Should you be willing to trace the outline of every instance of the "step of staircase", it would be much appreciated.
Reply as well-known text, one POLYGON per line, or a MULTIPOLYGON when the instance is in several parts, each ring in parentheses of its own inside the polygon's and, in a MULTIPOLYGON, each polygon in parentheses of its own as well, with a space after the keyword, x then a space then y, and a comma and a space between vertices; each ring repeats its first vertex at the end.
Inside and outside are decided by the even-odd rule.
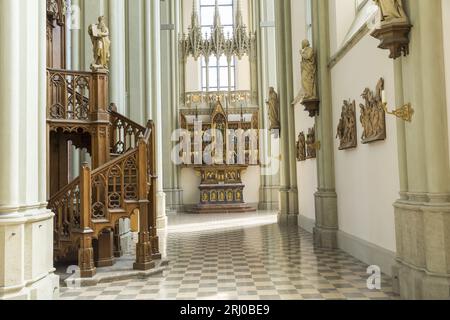
POLYGON ((160 276, 168 267, 169 261, 165 259, 155 261, 156 265, 153 269, 145 271, 133 270, 133 265, 135 261, 135 255, 127 255, 120 258, 116 259, 116 263, 111 267, 97 268, 97 274, 91 278, 82 278, 76 273, 68 277, 66 274, 60 275, 61 279, 61 286, 73 289, 84 287, 91 287, 99 284, 134 279, 146 279, 153 276, 160 276))

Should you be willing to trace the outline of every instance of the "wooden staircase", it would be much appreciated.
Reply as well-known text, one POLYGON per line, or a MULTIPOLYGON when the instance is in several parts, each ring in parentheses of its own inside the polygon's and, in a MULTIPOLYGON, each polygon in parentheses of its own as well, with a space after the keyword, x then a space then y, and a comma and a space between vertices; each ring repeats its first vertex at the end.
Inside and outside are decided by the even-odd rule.
POLYGON ((56 261, 67 262, 77 260, 82 277, 91 277, 95 275, 97 267, 111 266, 114 262, 114 256, 120 256, 121 252, 118 230, 119 219, 138 217, 139 225, 139 233, 134 268, 138 270, 148 270, 155 266, 154 260, 160 259, 158 240, 156 227, 156 197, 155 126, 151 120, 144 127, 118 113, 116 106, 107 104, 108 90, 108 74, 99 72, 82 72, 54 69, 48 69, 47 125, 48 123, 50 173, 49 171, 50 199, 47 206, 55 213, 54 242, 54 253, 56 261), (68 141, 87 149, 92 158, 92 169, 85 162, 80 169, 80 176, 71 182, 67 181, 68 164, 67 145, 68 141), (59 179, 51 179, 55 175, 59 179))

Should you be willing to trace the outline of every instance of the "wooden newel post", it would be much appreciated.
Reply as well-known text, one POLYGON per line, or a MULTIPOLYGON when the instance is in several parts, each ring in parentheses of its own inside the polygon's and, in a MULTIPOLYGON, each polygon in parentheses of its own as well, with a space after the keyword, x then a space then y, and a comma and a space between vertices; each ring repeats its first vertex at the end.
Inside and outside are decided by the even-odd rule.
POLYGON ((152 251, 150 239, 148 215, 148 179, 147 162, 148 164, 147 155, 147 146, 143 137, 141 136, 138 143, 138 177, 139 199, 139 229, 138 242, 136 246, 136 261, 134 265, 134 270, 148 270, 154 268, 155 264, 152 260, 152 251))
POLYGON ((108 110, 108 95, 109 77, 107 71, 98 71, 93 73, 92 80, 93 81, 91 90, 90 105, 90 120, 95 123, 92 134, 92 162, 93 170, 101 166, 110 160, 110 147, 109 126, 110 122, 108 110))
POLYGON ((152 255, 153 259, 161 259, 161 255, 159 249, 159 238, 157 234, 157 229, 156 225, 157 217, 157 207, 156 203, 157 183, 158 176, 156 170, 156 138, 155 125, 153 121, 148 121, 147 127, 151 129, 151 135, 149 140, 148 153, 150 169, 151 180, 149 196, 149 218, 150 228, 152 247, 152 255))
POLYGON ((80 217, 80 232, 81 234, 78 260, 81 278, 93 277, 96 273, 96 269, 94 263, 94 253, 92 243, 93 231, 90 226, 91 206, 91 172, 87 163, 84 163, 81 168, 80 181, 81 210, 80 217))

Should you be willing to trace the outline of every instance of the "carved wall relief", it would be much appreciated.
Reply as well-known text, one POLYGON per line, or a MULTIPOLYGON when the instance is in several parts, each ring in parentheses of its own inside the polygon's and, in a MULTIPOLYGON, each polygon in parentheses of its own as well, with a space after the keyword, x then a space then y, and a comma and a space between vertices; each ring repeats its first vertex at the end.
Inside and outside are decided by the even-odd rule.
POLYGON ((356 111, 356 101, 351 102, 351 100, 345 100, 342 109, 341 117, 337 130, 337 134, 336 138, 340 140, 339 150, 344 150, 358 147, 357 146, 357 134, 356 111))
POLYGON ((301 162, 306 160, 306 137, 304 132, 301 132, 298 137, 297 146, 297 160, 301 162))
POLYGON ((382 93, 384 89, 384 79, 381 78, 377 85, 376 91, 374 92, 367 88, 364 91, 362 95, 365 101, 365 105, 361 104, 360 105, 361 112, 360 121, 363 127, 362 143, 365 144, 386 139, 386 122, 382 99, 382 93))
POLYGON ((315 159, 316 157, 316 152, 317 146, 315 134, 315 128, 312 128, 308 131, 306 143, 307 147, 307 159, 315 159))

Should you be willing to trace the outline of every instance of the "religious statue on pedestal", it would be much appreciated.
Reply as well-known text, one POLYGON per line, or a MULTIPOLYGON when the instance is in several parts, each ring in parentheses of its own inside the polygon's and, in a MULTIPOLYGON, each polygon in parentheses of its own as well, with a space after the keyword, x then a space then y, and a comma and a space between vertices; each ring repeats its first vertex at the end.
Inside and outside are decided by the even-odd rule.
POLYGON ((405 12, 403 7, 402 0, 374 0, 379 7, 381 12, 381 19, 383 23, 400 22, 408 23, 408 18, 405 12))
POLYGON ((110 58, 110 49, 111 43, 109 37, 109 30, 106 25, 104 16, 98 17, 98 23, 90 25, 88 31, 92 41, 93 45, 93 55, 94 61, 91 65, 91 71, 104 71, 109 69, 108 65, 110 58))
POLYGON ((300 91, 295 99, 292 103, 294 106, 299 103, 300 103, 305 107, 305 111, 309 112, 310 117, 316 117, 319 113, 319 100, 317 90, 317 82, 316 78, 317 70, 317 63, 316 54, 314 50, 311 46, 309 41, 305 39, 302 42, 302 48, 300 52, 301 58, 301 87, 300 91))
POLYGON ((270 123, 270 130, 277 130, 281 129, 280 118, 280 110, 278 94, 275 91, 273 87, 269 87, 269 98, 267 102, 266 102, 268 106, 268 111, 270 123))
POLYGON ((302 96, 302 100, 305 100, 317 98, 316 89, 316 72, 317 68, 316 59, 315 53, 308 40, 303 40, 302 44, 301 57, 302 57, 301 68, 302 88, 303 92, 302 96))

